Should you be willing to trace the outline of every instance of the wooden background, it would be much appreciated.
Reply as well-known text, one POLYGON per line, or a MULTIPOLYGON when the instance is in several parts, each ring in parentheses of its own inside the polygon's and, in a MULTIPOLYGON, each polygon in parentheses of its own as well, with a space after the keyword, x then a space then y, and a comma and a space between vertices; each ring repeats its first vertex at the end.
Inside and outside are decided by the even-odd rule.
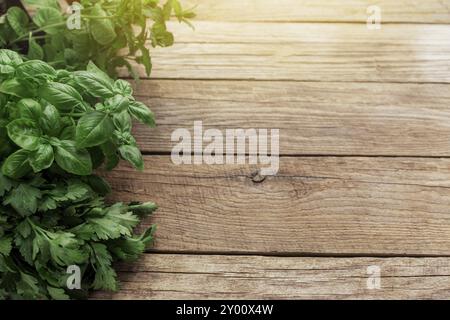
POLYGON ((99 293, 96 298, 133 299, 167 299, 352 298, 427 298, 450 299, 450 0, 320 0, 184 0, 186 6, 198 4, 194 30, 172 23, 177 39, 175 47, 153 51, 154 72, 151 80, 143 80, 136 87, 138 98, 149 105, 156 114, 159 128, 151 130, 139 126, 135 132, 145 154, 146 170, 141 174, 125 165, 110 174, 116 200, 154 200, 161 209, 144 224, 158 223, 157 244, 136 264, 119 266, 123 289, 118 293, 99 293), (170 158, 172 131, 178 128, 192 129, 194 120, 202 120, 205 128, 280 128, 280 171, 276 176, 259 179, 257 165, 173 165, 170 158), (367 30, 367 6, 376 4, 382 9, 382 30, 367 30), (367 289, 367 267, 373 265, 381 268, 381 290, 367 289))

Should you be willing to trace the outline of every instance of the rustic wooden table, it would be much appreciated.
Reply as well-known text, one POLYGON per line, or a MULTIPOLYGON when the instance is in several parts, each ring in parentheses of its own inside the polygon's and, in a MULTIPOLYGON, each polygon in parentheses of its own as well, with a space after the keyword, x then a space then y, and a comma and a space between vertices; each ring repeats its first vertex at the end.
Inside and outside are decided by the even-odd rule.
POLYGON ((194 31, 174 23, 177 44, 172 48, 154 51, 154 71, 152 80, 144 80, 135 87, 140 100, 151 106, 158 120, 158 128, 153 130, 138 127, 136 131, 140 145, 145 152, 146 171, 140 174, 125 166, 109 174, 118 200, 155 200, 161 209, 145 223, 158 225, 156 246, 136 264, 119 266, 123 289, 117 294, 102 293, 96 296, 102 298, 129 299, 350 298, 450 298, 450 0, 380 0, 376 1, 360 0, 192 0, 190 4, 199 3, 194 31), (194 120, 202 120, 205 128, 280 128, 280 170, 277 176, 253 179, 259 165, 174 165, 171 160, 171 133, 178 128, 192 129, 194 120), (366 25, 368 5, 377 4, 382 11, 382 30, 369 30, 366 25), (367 286, 371 266, 377 266, 381 276, 381 289, 367 286))

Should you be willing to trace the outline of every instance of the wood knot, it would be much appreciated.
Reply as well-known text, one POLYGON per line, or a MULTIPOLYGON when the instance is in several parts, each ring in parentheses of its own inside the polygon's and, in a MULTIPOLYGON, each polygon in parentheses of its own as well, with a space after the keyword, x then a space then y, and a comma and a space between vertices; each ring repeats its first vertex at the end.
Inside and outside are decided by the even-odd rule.
POLYGON ((250 175, 251 178, 254 183, 262 183, 266 178, 267 177, 260 174, 260 170, 254 170, 250 175))

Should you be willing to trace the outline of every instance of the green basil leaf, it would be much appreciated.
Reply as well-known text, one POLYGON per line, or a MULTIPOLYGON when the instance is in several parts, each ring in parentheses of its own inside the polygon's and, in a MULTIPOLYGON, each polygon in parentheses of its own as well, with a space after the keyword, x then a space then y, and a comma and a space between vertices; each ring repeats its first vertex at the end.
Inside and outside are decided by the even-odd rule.
POLYGON ((78 122, 76 130, 76 143, 79 148, 83 148, 97 146, 103 144, 111 138, 114 128, 112 120, 108 114, 97 111, 93 111, 83 116, 78 122))
POLYGON ((22 79, 29 81, 33 81, 37 83, 40 83, 47 80, 55 79, 57 74, 55 69, 48 64, 42 61, 38 60, 30 60, 19 65, 16 69, 16 76, 22 79))
POLYGON ((90 175, 92 172, 92 163, 89 152, 85 149, 77 149, 74 141, 62 140, 56 148, 55 153, 55 161, 61 168, 70 173, 83 176, 90 175))
POLYGON ((33 17, 33 22, 47 33, 50 34, 55 34, 60 32, 63 27, 64 20, 62 15, 60 11, 55 8, 47 7, 45 8, 40 8, 33 17))
POLYGON ((5 49, 1 49, 0 52, 0 63, 1 65, 5 65, 16 66, 22 63, 23 61, 20 55, 16 52, 11 50, 5 49))
POLYGON ((111 110, 116 113, 119 113, 128 109, 129 105, 129 99, 119 94, 120 95, 115 95, 115 96, 106 100, 105 103, 109 108, 111 110))
POLYGON ((65 112, 69 112, 73 111, 77 107, 83 105, 83 99, 76 89, 66 84, 59 83, 55 82, 51 82, 46 85, 40 88, 39 92, 39 96, 53 105, 59 110, 65 112))
POLYGON ((110 171, 111 170, 115 168, 119 163, 120 159, 117 153, 117 148, 115 144, 111 141, 109 141, 100 146, 105 157, 106 162, 105 165, 106 170, 110 171))
POLYGON ((94 97, 101 98, 107 98, 111 97, 115 95, 114 91, 113 86, 109 81, 107 81, 102 77, 94 73, 86 71, 78 71, 74 72, 74 76, 75 80, 82 88, 86 90, 86 94, 94 97))
POLYGON ((1 49, 3 50, 0 50, 0 74, 11 74, 15 72, 15 67, 23 62, 22 59, 19 54, 13 51, 5 49, 1 49))
POLYGON ((128 112, 126 111, 122 111, 124 112, 114 114, 113 119, 114 124, 117 130, 124 132, 122 131, 130 132, 132 127, 132 123, 131 118, 128 112))
POLYGON ((29 39, 28 48, 28 53, 27 55, 28 59, 35 60, 33 59, 42 60, 44 57, 44 52, 43 48, 39 45, 35 39, 31 38, 29 39))
POLYGON ((145 170, 144 169, 144 164, 142 155, 140 151, 137 147, 129 145, 124 145, 119 147, 119 151, 123 159, 129 162, 137 169, 141 171, 145 170))
POLYGON ((116 92, 125 96, 130 96, 133 94, 133 90, 129 82, 126 81, 121 79, 119 79, 115 81, 114 86, 115 92, 116 92))
POLYGON ((2 82, 0 85, 0 92, 22 98, 26 98, 35 96, 35 94, 34 89, 28 87, 22 83, 17 80, 19 79, 13 78, 2 82))
POLYGON ((130 103, 128 110, 133 117, 134 117, 141 122, 151 127, 155 127, 156 125, 154 118, 154 116, 150 109, 144 104, 140 102, 134 101, 130 103))
POLYGON ((18 36, 22 36, 27 34, 28 32, 29 19, 27 15, 21 8, 14 6, 9 9, 6 16, 9 24, 14 31, 18 36))
POLYGON ((35 150, 38 148, 42 134, 41 130, 36 124, 36 122, 28 119, 17 119, 8 124, 7 127, 8 135, 13 142, 22 148, 31 151, 35 150))
POLYGON ((54 160, 54 155, 53 148, 51 145, 47 144, 41 144, 38 149, 31 153, 30 155, 29 162, 31 166, 35 173, 37 173, 50 167, 52 164, 54 160))
MULTIPOLYGON (((89 19, 89 28, 93 38, 101 45, 106 45, 112 42, 117 36, 112 21, 106 18, 104 19, 89 19)), ((92 8, 91 13, 93 15, 101 17, 107 17, 107 14, 101 7, 99 3, 92 8)))
POLYGON ((12 178, 17 179, 21 178, 30 172, 31 168, 28 160, 30 151, 25 150, 19 150, 9 156, 5 161, 2 167, 2 173, 6 176, 12 178))
POLYGON ((24 118, 29 119, 35 121, 39 121, 39 120, 42 116, 42 108, 40 104, 36 101, 32 99, 26 98, 27 99, 22 99, 17 103, 16 107, 18 112, 19 118, 24 118))
POLYGON ((56 136, 60 132, 61 126, 61 119, 60 115, 58 111, 54 106, 49 104, 44 109, 42 113, 42 117, 40 118, 39 123, 44 132, 48 135, 52 136, 56 136))

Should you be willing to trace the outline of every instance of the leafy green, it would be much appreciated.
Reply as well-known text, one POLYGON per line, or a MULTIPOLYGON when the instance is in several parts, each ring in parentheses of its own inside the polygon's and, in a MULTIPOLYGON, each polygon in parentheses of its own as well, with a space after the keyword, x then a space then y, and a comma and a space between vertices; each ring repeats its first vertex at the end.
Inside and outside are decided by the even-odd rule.
MULTIPOLYGON (((146 74, 150 75, 152 68, 150 52, 146 47, 147 42, 154 46, 168 47, 174 44, 174 36, 167 28, 166 22, 173 17, 180 22, 192 26, 189 20, 195 17, 193 10, 184 10, 178 0, 165 0, 164 5, 155 0, 82 0, 80 5, 71 7, 72 10, 64 11, 56 0, 24 0, 25 3, 37 8, 31 20, 24 11, 17 7, 10 8, 3 18, 6 23, 0 23, 0 48, 11 49, 23 52, 24 47, 28 44, 27 58, 32 59, 43 59, 58 68, 69 68, 73 70, 85 70, 88 63, 92 61, 111 76, 116 77, 118 67, 126 68, 136 78, 138 73, 132 64, 136 63, 143 65, 146 74)), ((8 73, 10 69, 0 65, 0 72, 8 73)))
MULTIPOLYGON (((154 227, 150 228, 139 235, 133 233, 142 218, 156 210, 154 203, 107 204, 103 198, 112 190, 104 179, 94 174, 94 169, 104 164, 106 169, 113 169, 122 157, 138 169, 143 169, 142 156, 132 135, 132 117, 151 125, 152 114, 145 105, 135 102, 131 86, 123 80, 114 81, 94 64, 89 62, 86 70, 74 72, 56 69, 44 62, 35 60, 24 61, 20 56, 9 50, 0 50, 0 210, 0 299, 69 299, 87 295, 90 290, 118 290, 118 280, 113 265, 116 261, 131 261, 137 259, 153 241, 154 227), (74 266, 79 267, 81 279, 81 289, 68 289, 69 270, 74 266)), ((54 9, 41 12, 41 17, 53 15, 54 9)))

